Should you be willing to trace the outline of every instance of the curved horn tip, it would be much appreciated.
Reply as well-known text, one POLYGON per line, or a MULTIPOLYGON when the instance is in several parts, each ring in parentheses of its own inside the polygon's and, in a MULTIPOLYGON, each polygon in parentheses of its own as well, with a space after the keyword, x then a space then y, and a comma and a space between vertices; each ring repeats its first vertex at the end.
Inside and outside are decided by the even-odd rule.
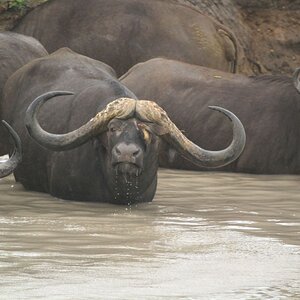
POLYGON ((47 101, 54 97, 59 96, 70 95, 74 95, 74 93, 69 91, 51 91, 43 94, 34 99, 29 105, 26 111, 25 122, 26 127, 27 125, 28 118, 27 114, 29 114, 32 118, 33 113, 37 107, 37 111, 38 111, 40 106, 47 101))
POLYGON ((211 108, 210 109, 222 112, 225 111, 229 111, 219 106, 216 106, 212 105, 207 107, 211 108))
MULTIPOLYGON (((28 114, 33 112, 35 108, 40 106, 47 101, 54 97, 59 96, 70 95, 74 95, 74 93, 69 91, 49 91, 51 92, 47 92, 35 98, 29 105, 27 109, 28 114)), ((39 111, 39 108, 38 109, 39 111)), ((26 117, 25 118, 26 120, 26 117)))
POLYGON ((232 117, 236 117, 235 114, 228 110, 224 108, 217 106, 209 106, 208 105, 209 109, 217 111, 222 113, 232 121, 232 117))
POLYGON ((21 141, 19 136, 16 132, 5 120, 1 120, 1 122, 11 136, 13 140, 14 146, 15 146, 14 150, 10 159, 11 162, 17 164, 22 161, 22 148, 21 141))
POLYGON ((38 97, 37 98, 37 99, 44 98, 44 100, 48 100, 52 98, 52 97, 59 96, 69 95, 73 95, 76 93, 69 91, 49 91, 51 92, 47 92, 43 94, 38 97))
POLYGON ((293 74, 294 76, 298 76, 297 75, 300 71, 300 67, 296 68, 293 74))
POLYGON ((300 67, 298 68, 296 68, 293 74, 293 79, 294 85, 298 92, 300 93, 300 77, 299 79, 300 71, 300 67))
POLYGON ((11 128, 11 127, 5 120, 1 120, 1 123, 7 128, 11 128))
POLYGON ((53 93, 60 94, 64 95, 64 94, 68 95, 68 94, 72 95, 75 93, 71 91, 64 91, 58 90, 56 91, 51 91, 46 93, 53 93))
POLYGON ((1 120, 1 121, 3 125, 4 126, 5 126, 7 130, 15 139, 15 140, 19 141, 19 137, 15 131, 9 124, 9 123, 4 120, 1 120))

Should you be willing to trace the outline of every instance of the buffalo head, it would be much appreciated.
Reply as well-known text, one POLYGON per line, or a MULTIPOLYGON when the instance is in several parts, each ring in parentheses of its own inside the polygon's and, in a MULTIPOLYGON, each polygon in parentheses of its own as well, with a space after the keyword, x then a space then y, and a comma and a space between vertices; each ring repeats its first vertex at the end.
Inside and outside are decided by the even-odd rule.
POLYGON ((41 95, 33 101, 27 110, 25 123, 29 133, 38 143, 46 148, 56 151, 62 151, 72 149, 81 145, 92 139, 95 143, 96 149, 100 154, 101 167, 105 166, 103 171, 113 202, 120 203, 130 203, 148 201, 153 199, 156 188, 156 180, 158 165, 159 141, 163 139, 179 152, 183 156, 196 164, 207 167, 218 167, 228 164, 236 159, 241 153, 245 144, 245 134, 243 126, 237 117, 232 113, 220 107, 210 107, 213 109, 222 112, 233 122, 233 141, 226 149, 218 151, 207 151, 189 141, 169 118, 164 110, 155 103, 151 101, 120 98, 108 104, 106 108, 97 114, 85 124, 73 131, 65 134, 54 134, 46 132, 38 123, 36 116, 41 106, 49 99, 55 96, 72 94, 71 92, 55 91, 41 95))

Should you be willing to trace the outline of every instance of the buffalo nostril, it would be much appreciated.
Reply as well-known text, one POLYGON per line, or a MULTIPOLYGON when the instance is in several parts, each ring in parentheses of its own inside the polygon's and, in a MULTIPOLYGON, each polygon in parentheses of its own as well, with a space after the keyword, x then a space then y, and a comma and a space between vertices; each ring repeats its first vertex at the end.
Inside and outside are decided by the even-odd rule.
POLYGON ((137 150, 132 153, 132 154, 134 157, 138 155, 140 153, 140 149, 137 149, 137 150))
POLYGON ((115 151, 117 155, 121 155, 121 152, 119 148, 117 147, 116 146, 115 151))

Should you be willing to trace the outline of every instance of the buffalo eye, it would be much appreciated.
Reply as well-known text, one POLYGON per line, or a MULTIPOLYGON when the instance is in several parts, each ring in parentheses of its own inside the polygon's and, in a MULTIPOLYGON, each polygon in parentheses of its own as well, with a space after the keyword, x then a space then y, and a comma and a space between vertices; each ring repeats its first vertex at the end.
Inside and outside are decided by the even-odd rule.
POLYGON ((121 130, 120 126, 118 126, 114 124, 114 125, 109 126, 109 128, 108 128, 110 133, 114 133, 122 131, 121 130))
POLYGON ((117 128, 112 126, 112 127, 109 128, 109 131, 112 132, 116 132, 117 130, 117 128))
POLYGON ((108 131, 111 133, 116 133, 122 131, 122 129, 123 127, 121 122, 117 120, 112 120, 108 125, 108 131))

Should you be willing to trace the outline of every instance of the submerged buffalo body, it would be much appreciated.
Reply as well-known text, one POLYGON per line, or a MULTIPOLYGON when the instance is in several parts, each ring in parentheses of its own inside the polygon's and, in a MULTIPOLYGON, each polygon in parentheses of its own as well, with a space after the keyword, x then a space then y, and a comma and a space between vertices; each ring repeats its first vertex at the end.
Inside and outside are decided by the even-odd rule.
MULTIPOLYGON (((18 69, 30 61, 37 58, 44 56, 48 54, 42 45, 35 39, 31 37, 11 32, 2 32, 0 35, 0 103, 2 100, 2 91, 5 84, 8 78, 18 69)), ((0 130, 0 147, 2 150, 0 153, 1 156, 7 153, 9 149, 2 144, 7 140, 8 136, 6 131, 1 125, 0 130)), ((1 110, 0 115, 1 117, 1 110)))
MULTIPOLYGON (((230 129, 224 119, 219 118, 217 121, 207 108, 210 105, 219 105, 227 108, 238 116, 244 125, 247 136, 247 143, 242 155, 235 162, 221 169, 230 171, 255 173, 274 174, 283 173, 300 174, 300 86, 297 71, 295 74, 294 83, 292 78, 283 76, 263 76, 251 77, 235 74, 230 74, 215 70, 166 59, 153 59, 135 66, 121 78, 121 82, 134 92, 138 97, 154 99, 161 107, 167 111, 169 116, 186 135, 190 139, 196 143, 200 142, 206 149, 217 150, 227 146, 231 137, 230 129)), ((192 164, 166 148, 165 155, 161 161, 162 166, 167 167, 200 170, 204 169, 192 164)))
POLYGON ((230 146, 221 151, 215 152, 207 151, 190 142, 170 120, 165 112, 153 101, 137 100, 136 96, 117 80, 112 69, 105 64, 75 53, 68 49, 61 49, 49 56, 35 60, 21 68, 11 76, 5 87, 2 109, 6 118, 14 127, 20 136, 23 146, 23 160, 15 172, 15 177, 28 189, 46 192, 61 198, 79 200, 109 202, 121 204, 149 201, 153 199, 156 189, 159 147, 162 139, 173 146, 176 150, 194 163, 206 166, 216 167, 229 163, 238 157, 245 145, 245 133, 239 120, 229 111, 217 107, 213 109, 220 111, 232 120, 233 128, 233 140, 230 146))
POLYGON ((113 67, 119 75, 123 74, 134 64, 156 57, 165 57, 179 60, 232 72, 236 70, 238 57, 236 41, 231 32, 224 26, 198 11, 185 5, 156 0, 73 0, 51 0, 35 9, 24 17, 14 29, 14 31, 35 37, 51 52, 66 46, 77 52, 106 63, 113 67))

